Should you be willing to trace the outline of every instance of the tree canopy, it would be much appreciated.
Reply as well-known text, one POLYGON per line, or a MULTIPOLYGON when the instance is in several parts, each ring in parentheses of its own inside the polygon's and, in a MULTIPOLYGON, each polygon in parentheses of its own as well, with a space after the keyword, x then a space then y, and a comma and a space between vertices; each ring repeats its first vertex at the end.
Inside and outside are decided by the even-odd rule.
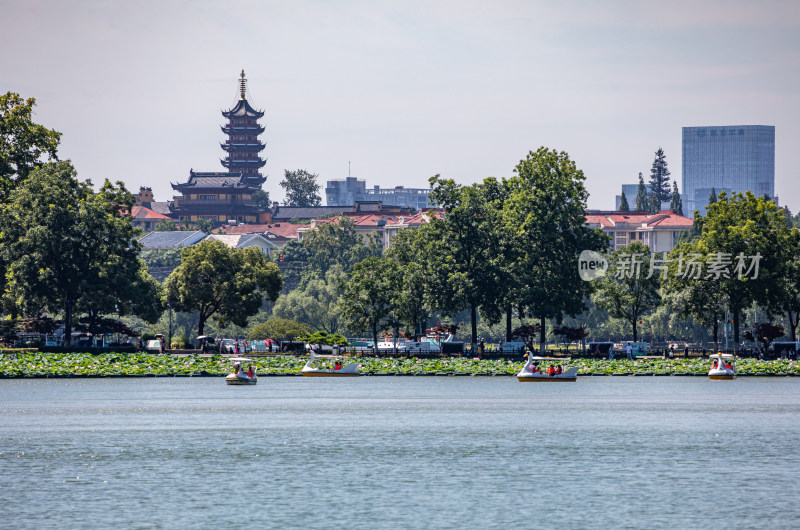
POLYGON ((290 206, 319 206, 321 203, 321 197, 319 193, 321 189, 321 185, 317 183, 319 176, 302 169, 292 171, 285 170, 284 180, 280 182, 280 186, 285 190, 286 196, 286 203, 290 206))
POLYGON ((0 96, 0 202, 5 202, 14 188, 23 182, 34 168, 39 166, 46 160, 57 160, 57 150, 61 137, 60 133, 35 123, 32 116, 35 98, 24 99, 18 94, 10 92, 0 96))
POLYGON ((0 254, 7 269, 5 291, 5 302, 12 312, 35 316, 43 312, 64 313, 65 335, 68 344, 72 329, 73 315, 77 312, 85 312, 91 316, 110 313, 136 315, 149 321, 156 321, 161 312, 158 302, 159 288, 138 256, 139 248, 129 216, 135 199, 120 182, 114 185, 107 181, 96 194, 89 181, 79 182, 70 162, 56 162, 36 168, 10 193, 9 202, 0 206, 0 254))
POLYGON ((630 207, 625 193, 623 190, 621 197, 619 208, 619 211, 630 211, 630 207))
POLYGON ((277 264, 267 262, 263 254, 258 248, 232 249, 218 241, 203 241, 198 244, 185 248, 181 255, 181 264, 170 274, 165 283, 165 302, 178 311, 199 311, 198 335, 202 335, 206 321, 212 317, 221 327, 231 323, 244 328, 249 317, 256 314, 265 300, 276 301, 283 284, 277 264))
POLYGON ((636 211, 650 211, 651 207, 651 195, 644 182, 644 180, 641 171, 639 174, 639 180, 636 199, 635 208, 636 211))

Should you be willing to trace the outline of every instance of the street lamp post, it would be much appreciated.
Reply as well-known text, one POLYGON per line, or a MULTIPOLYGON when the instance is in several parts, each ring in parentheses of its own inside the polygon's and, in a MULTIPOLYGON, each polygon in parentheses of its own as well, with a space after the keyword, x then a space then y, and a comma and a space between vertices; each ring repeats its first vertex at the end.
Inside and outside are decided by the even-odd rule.
POLYGON ((168 308, 169 320, 168 341, 169 348, 171 349, 172 329, 172 310, 171 303, 167 303, 168 308))

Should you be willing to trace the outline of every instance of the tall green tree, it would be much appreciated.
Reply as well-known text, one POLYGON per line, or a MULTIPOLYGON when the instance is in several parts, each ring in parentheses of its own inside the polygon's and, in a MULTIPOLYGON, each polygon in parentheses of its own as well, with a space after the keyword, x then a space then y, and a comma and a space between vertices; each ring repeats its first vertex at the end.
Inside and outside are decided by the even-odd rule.
POLYGON ((661 204, 670 200, 672 194, 669 177, 670 173, 663 148, 659 147, 655 154, 655 157, 651 169, 649 185, 652 199, 655 204, 652 208, 656 211, 660 210, 661 204))
POLYGON ((158 286, 146 271, 146 267, 138 256, 140 248, 135 240, 135 230, 130 223, 130 211, 135 199, 120 182, 114 185, 106 181, 98 193, 93 192, 90 181, 79 182, 69 162, 49 163, 35 169, 11 192, 8 202, 0 206, 0 254, 7 265, 5 299, 12 307, 12 311, 35 316, 44 311, 63 314, 65 323, 65 340, 69 343, 74 315, 81 310, 95 316, 105 313, 132 314, 154 322, 160 315, 160 309, 154 301, 159 295, 158 286))
POLYGON ((319 193, 321 189, 321 185, 317 182, 319 177, 317 174, 311 173, 303 169, 299 169, 293 171, 285 170, 284 180, 280 182, 280 186, 285 190, 286 196, 286 201, 289 206, 319 206, 321 203, 321 197, 319 193))
POLYGON ((349 278, 344 287, 343 292, 339 305, 342 316, 347 320, 349 329, 371 332, 373 339, 373 348, 377 355, 378 333, 389 327, 393 308, 393 299, 398 289, 399 267, 394 260, 387 258, 370 257, 354 266, 349 278))
POLYGON ((669 272, 662 282, 662 295, 664 300, 680 318, 689 318, 707 327, 711 327, 714 344, 714 351, 718 351, 719 323, 724 320, 727 303, 727 296, 720 283, 705 273, 714 258, 705 243, 698 238, 676 246, 669 255, 669 272))
POLYGON ((619 211, 630 211, 630 207, 625 193, 623 190, 621 197, 619 208, 619 211))
POLYGON ((186 312, 199 311, 198 335, 202 335, 206 321, 212 317, 222 327, 230 323, 242 327, 246 327, 248 318, 256 314, 265 300, 276 301, 283 284, 277 264, 267 262, 262 252, 258 248, 232 249, 218 241, 204 241, 183 250, 180 264, 165 281, 165 303, 169 303, 174 310, 186 312))
POLYGON ((636 198, 635 211, 651 211, 651 200, 650 193, 646 186, 641 171, 639 174, 639 181, 636 198))
POLYGON ((33 169, 41 165, 46 160, 58 161, 57 150, 62 134, 33 122, 34 98, 24 99, 12 91, 0 96, 0 202, 6 202, 11 191, 25 180, 33 169))
POLYGON ((399 268, 399 287, 393 303, 395 315, 400 324, 405 324, 408 330, 413 330, 413 335, 417 337, 425 332, 426 324, 430 311, 426 304, 429 273, 426 268, 429 262, 423 258, 426 245, 423 239, 426 233, 416 228, 409 228, 398 233, 392 240, 391 246, 387 249, 386 256, 396 261, 399 268))
POLYGON ((740 336, 740 322, 743 310, 755 303, 772 312, 780 310, 782 295, 783 276, 786 272, 786 259, 784 248, 789 237, 790 229, 786 226, 784 214, 772 201, 755 197, 750 191, 745 194, 735 193, 728 196, 726 192, 721 192, 714 203, 709 205, 704 222, 701 240, 715 257, 716 269, 727 273, 714 273, 715 279, 726 296, 733 323, 734 344, 738 347, 740 336), (758 271, 756 276, 755 265, 758 271))
POLYGON ((579 280, 578 259, 582 251, 601 251, 607 248, 608 239, 600 230, 590 229, 586 221, 586 202, 588 195, 583 184, 585 177, 566 153, 542 147, 531 153, 515 167, 514 176, 508 180, 509 196, 503 207, 503 222, 520 252, 513 255, 515 265, 512 275, 520 282, 520 304, 528 314, 538 319, 542 329, 540 347, 544 352, 546 320, 553 318, 560 322, 564 315, 574 316, 585 310, 584 300, 592 291, 592 283, 579 280))
POLYGON ((666 261, 662 258, 663 263, 651 261, 651 249, 639 242, 635 242, 612 253, 609 262, 609 266, 604 276, 598 280, 597 290, 593 296, 593 300, 597 307, 607 310, 610 315, 623 320, 631 326, 634 341, 638 341, 638 325, 641 317, 653 310, 660 300, 659 292, 660 278, 666 269, 657 270, 650 265, 654 263, 667 267, 666 261))
POLYGON ((498 304, 500 292, 498 279, 500 272, 499 263, 501 259, 495 227, 500 221, 499 213, 490 203, 481 185, 461 186, 452 181, 436 175, 429 180, 432 188, 429 199, 445 211, 443 219, 435 218, 423 227, 428 245, 424 252, 434 263, 428 267, 431 285, 436 286, 429 291, 430 305, 451 316, 466 308, 470 311, 472 343, 477 343, 477 317, 479 308, 498 304))
POLYGON ((271 206, 269 193, 260 189, 253 192, 251 196, 252 199, 256 204, 258 208, 266 210, 270 209, 271 206))
POLYGON ((672 197, 670 203, 670 209, 679 215, 683 215, 682 200, 678 189, 677 182, 673 181, 672 197))

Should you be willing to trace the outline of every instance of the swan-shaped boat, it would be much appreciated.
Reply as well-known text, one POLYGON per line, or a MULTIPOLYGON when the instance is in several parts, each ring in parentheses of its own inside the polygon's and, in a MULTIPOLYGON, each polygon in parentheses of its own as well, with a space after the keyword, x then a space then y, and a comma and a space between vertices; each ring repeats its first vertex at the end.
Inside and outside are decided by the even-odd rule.
POLYGON ((338 368, 329 369, 317 368, 313 366, 316 357, 314 352, 312 349, 309 359, 301 371, 301 375, 312 377, 354 377, 360 375, 358 365, 358 363, 351 363, 336 369, 338 368))
POLYGON ((730 354, 723 354, 719 352, 715 355, 711 355, 710 358, 714 360, 713 364, 708 373, 709 379, 731 380, 735 378, 735 357, 730 354))
POLYGON ((257 384, 257 374, 256 376, 257 367, 253 366, 252 376, 247 373, 241 366, 241 362, 255 362, 254 360, 241 357, 237 357, 229 360, 234 361, 234 372, 225 377, 226 385, 253 385, 257 384))
POLYGON ((571 367, 565 370, 560 374, 556 374, 550 375, 545 368, 544 371, 539 365, 540 361, 563 362, 563 359, 543 357, 534 357, 531 352, 528 352, 528 359, 525 365, 517 375, 518 381, 523 382, 565 381, 577 382, 577 367, 571 367))

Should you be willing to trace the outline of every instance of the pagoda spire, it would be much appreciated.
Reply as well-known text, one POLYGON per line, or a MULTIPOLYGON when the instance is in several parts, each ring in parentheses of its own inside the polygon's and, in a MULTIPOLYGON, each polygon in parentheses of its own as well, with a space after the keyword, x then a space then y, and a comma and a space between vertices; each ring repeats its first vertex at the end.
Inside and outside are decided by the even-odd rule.
POLYGON ((245 101, 246 97, 246 81, 244 69, 242 69, 240 77, 241 77, 240 82, 240 92, 241 96, 240 99, 245 101))

